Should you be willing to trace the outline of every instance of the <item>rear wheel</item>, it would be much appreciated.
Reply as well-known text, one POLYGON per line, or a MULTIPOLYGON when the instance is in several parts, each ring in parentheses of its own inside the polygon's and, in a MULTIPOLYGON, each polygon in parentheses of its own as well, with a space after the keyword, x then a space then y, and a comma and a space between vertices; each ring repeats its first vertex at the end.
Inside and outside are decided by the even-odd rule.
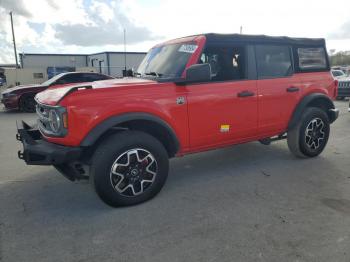
POLYGON ((36 95, 23 95, 20 99, 19 103, 19 107, 20 111, 25 112, 26 112, 30 113, 35 112, 35 108, 36 104, 34 97, 36 95))
POLYGON ((324 110, 319 108, 311 107, 305 110, 298 124, 292 129, 288 131, 287 139, 289 150, 295 155, 302 158, 309 157, 314 157, 320 154, 324 149, 328 141, 330 130, 330 126, 328 117, 324 110))
POLYGON ((167 178, 169 165, 167 152, 162 144, 155 138, 145 133, 137 131, 124 131, 119 133, 112 135, 102 142, 96 150, 92 158, 91 173, 91 178, 96 191, 100 198, 109 205, 114 206, 125 206, 138 204, 148 200, 155 196, 162 188, 167 178))

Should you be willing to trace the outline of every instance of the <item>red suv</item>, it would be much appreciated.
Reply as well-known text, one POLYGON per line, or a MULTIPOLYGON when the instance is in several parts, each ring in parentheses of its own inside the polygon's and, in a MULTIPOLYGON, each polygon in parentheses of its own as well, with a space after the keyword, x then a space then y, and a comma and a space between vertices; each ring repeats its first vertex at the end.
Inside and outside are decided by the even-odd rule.
POLYGON ((169 158, 256 140, 266 144, 276 140, 286 139, 291 153, 304 158, 318 156, 326 146, 330 131, 330 125, 339 115, 332 101, 337 95, 336 85, 331 75, 324 40, 264 36, 205 34, 176 39, 157 45, 149 51, 132 78, 116 79, 87 84, 64 86, 49 89, 36 95, 38 120, 38 127, 32 127, 22 121, 18 126, 17 139, 23 143, 24 151, 17 154, 29 165, 52 165, 70 180, 90 178, 98 194, 105 203, 114 206, 133 205, 150 199, 160 191, 168 176, 169 158))

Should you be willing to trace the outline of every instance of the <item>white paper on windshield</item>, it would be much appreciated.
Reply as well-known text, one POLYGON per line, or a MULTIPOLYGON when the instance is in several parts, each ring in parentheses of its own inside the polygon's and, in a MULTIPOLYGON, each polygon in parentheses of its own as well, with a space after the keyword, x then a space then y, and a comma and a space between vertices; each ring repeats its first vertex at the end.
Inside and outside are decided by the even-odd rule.
POLYGON ((189 44, 185 44, 181 45, 181 46, 178 51, 181 52, 190 53, 194 53, 196 50, 198 46, 197 45, 189 44))

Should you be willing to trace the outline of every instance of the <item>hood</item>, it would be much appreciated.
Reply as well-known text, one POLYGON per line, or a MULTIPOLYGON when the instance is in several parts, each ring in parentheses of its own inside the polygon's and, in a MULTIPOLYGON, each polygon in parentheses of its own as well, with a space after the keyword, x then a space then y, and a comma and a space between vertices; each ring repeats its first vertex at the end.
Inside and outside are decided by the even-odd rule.
POLYGON ((9 93, 15 91, 31 88, 39 87, 43 87, 42 86, 41 84, 32 84, 30 85, 21 85, 13 87, 8 88, 3 92, 1 93, 9 93))
POLYGON ((70 93, 85 89, 89 89, 112 88, 116 88, 126 86, 133 86, 153 84, 157 82, 153 80, 131 77, 126 78, 115 79, 100 81, 75 84, 58 85, 47 89, 41 92, 36 95, 36 100, 41 103, 49 105, 57 105, 64 97, 70 93))

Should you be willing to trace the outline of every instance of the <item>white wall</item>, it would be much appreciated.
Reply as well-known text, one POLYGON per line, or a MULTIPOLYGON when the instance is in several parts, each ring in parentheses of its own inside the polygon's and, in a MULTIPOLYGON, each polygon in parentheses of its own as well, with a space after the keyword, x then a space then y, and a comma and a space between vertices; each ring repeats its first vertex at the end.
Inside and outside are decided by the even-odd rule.
POLYGON ((22 58, 22 67, 25 68, 36 68, 59 67, 67 67, 65 66, 74 67, 84 67, 86 66, 86 62, 87 56, 85 55, 52 55, 48 54, 42 55, 35 55, 25 54, 21 56, 22 58))
POLYGON ((89 55, 87 58, 89 68, 90 67, 92 67, 92 62, 93 60, 93 65, 97 72, 100 72, 99 61, 103 61, 101 65, 101 73, 108 75, 107 61, 107 57, 106 53, 103 53, 99 54, 89 55))
MULTIPOLYGON (((109 54, 110 60, 110 72, 112 76, 122 76, 122 71, 125 68, 124 55, 123 53, 111 53, 109 54)), ((126 63, 127 69, 132 69, 136 70, 141 62, 145 56, 145 54, 137 54, 129 53, 128 55, 127 53, 126 63)))
MULTIPOLYGON (((103 61, 101 65, 101 73, 113 76, 122 76, 122 71, 124 68, 124 53, 110 52, 106 52, 97 54, 89 55, 57 55, 47 54, 38 55, 32 54, 22 55, 23 69, 42 68, 46 71, 47 67, 72 67, 79 68, 89 66, 87 67, 92 67, 92 61, 94 61, 94 67, 96 72, 100 72, 99 61, 103 61), (108 56, 109 58, 109 70, 108 67, 108 56)), ((127 69, 132 69, 136 70, 141 62, 145 56, 145 53, 127 53, 126 63, 127 69)))

